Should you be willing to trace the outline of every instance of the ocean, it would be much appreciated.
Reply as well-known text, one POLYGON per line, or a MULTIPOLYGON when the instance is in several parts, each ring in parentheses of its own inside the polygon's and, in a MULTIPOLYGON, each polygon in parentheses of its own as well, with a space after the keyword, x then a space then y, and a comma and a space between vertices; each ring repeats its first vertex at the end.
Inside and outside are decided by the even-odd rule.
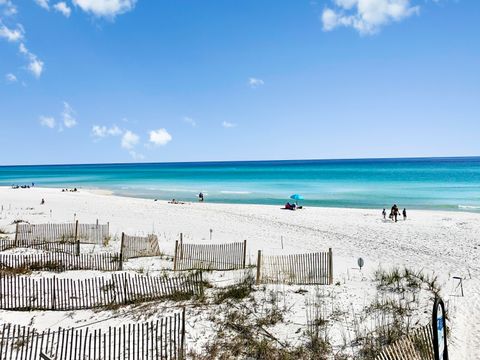
POLYGON ((37 186, 67 188, 92 188, 109 190, 118 195, 156 199, 175 199, 185 201, 197 201, 198 192, 203 192, 207 202, 283 205, 295 192, 304 196, 303 206, 314 206, 368 208, 388 208, 394 203, 403 208, 474 211, 480 212, 480 157, 460 158, 365 159, 349 160, 250 161, 236 162, 166 163, 17 166, 0 166, 0 185, 5 186, 28 184, 34 182, 37 186))

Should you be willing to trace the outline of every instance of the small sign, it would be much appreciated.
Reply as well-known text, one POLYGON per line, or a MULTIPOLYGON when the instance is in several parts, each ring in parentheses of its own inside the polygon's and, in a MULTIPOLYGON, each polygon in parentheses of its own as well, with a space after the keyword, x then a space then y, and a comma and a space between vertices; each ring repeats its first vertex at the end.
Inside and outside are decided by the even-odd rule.
POLYGON ((447 343, 446 330, 445 309, 443 301, 441 298, 437 297, 434 304, 432 316, 432 322, 434 342, 434 348, 435 360, 448 360, 448 354, 447 343))
POLYGON ((360 269, 361 270, 364 265, 364 260, 360 257, 357 262, 360 269))

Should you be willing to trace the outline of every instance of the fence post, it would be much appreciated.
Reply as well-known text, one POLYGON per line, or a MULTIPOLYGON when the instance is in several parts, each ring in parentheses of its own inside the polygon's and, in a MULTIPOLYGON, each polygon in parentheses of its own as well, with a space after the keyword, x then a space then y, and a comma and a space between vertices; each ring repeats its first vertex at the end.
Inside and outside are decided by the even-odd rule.
POLYGON ((182 312, 182 325, 181 340, 180 359, 180 360, 184 360, 185 344, 185 322, 186 324, 185 316, 186 312, 185 307, 183 307, 182 312))
POLYGON ((97 218, 96 220, 96 225, 97 229, 99 225, 99 221, 97 218))
POLYGON ((329 284, 332 285, 333 283, 333 257, 332 248, 329 248, 328 257, 328 261, 329 279, 329 284))
POLYGON ((246 246, 247 240, 244 240, 243 249, 243 269, 247 268, 246 267, 246 246))
POLYGON ((183 233, 180 233, 180 250, 179 248, 180 256, 180 260, 183 260, 183 233))
POLYGON ((15 240, 15 247, 18 247, 17 241, 18 239, 19 223, 17 221, 16 225, 15 240))
POLYGON ((125 236, 124 232, 122 232, 121 241, 120 258, 120 265, 119 270, 123 270, 123 263, 124 259, 123 255, 124 247, 124 240, 125 236))
POLYGON ((257 263, 257 269, 256 280, 256 284, 258 285, 260 284, 261 276, 261 257, 262 255, 261 250, 258 250, 257 263))
POLYGON ((56 310, 56 278, 54 275, 52 282, 52 310, 56 310))
POLYGON ((76 220, 75 227, 75 242, 77 246, 77 255, 80 255, 80 239, 78 239, 78 220, 76 220))
POLYGON ((178 241, 177 239, 175 243, 175 247, 174 264, 174 271, 178 270, 177 269, 177 263, 178 247, 178 241))

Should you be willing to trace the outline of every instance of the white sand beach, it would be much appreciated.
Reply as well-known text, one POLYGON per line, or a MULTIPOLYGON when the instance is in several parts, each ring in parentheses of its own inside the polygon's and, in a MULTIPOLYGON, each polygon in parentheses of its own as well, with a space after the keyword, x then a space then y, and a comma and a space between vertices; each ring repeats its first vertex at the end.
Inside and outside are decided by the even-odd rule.
MULTIPOLYGON (((85 223, 98 221, 110 224, 110 231, 115 240, 110 246, 115 247, 122 232, 134 235, 145 235, 153 232, 159 236, 161 250, 167 254, 173 254, 175 242, 183 232, 185 242, 212 243, 223 243, 247 240, 247 262, 254 264, 257 249, 269 254, 283 254, 333 250, 334 258, 334 281, 340 284, 331 288, 338 296, 339 305, 349 309, 360 309, 374 296, 375 287, 370 280, 378 267, 406 266, 437 275, 442 286, 441 294, 448 307, 451 331, 450 344, 450 358, 454 360, 467 359, 480 359, 480 262, 478 258, 480 251, 480 213, 408 210, 408 220, 395 223, 382 218, 381 209, 375 210, 331 208, 307 208, 295 211, 280 210, 280 206, 218 204, 200 203, 170 204, 164 201, 119 197, 96 191, 63 192, 59 189, 35 188, 26 189, 0 188, 0 228, 6 230, 12 237, 15 230, 14 220, 22 219, 34 223, 55 223, 70 222, 76 219, 85 223), (455 288, 454 276, 462 277, 464 297, 459 296, 459 289, 455 288), (358 271, 357 262, 360 256, 366 261, 362 271, 358 271), (45 204, 39 205, 43 197, 45 204)), ((0 311, 0 321, 31 325, 38 328, 55 327, 66 327, 103 320, 98 326, 117 324, 134 317, 134 312, 120 311, 113 316, 107 312, 80 311, 76 314, 61 312, 22 312, 0 311)), ((187 310, 187 340, 189 349, 200 348, 209 336, 208 315, 197 309, 187 310)), ((284 336, 294 338, 295 331, 304 316, 302 296, 283 286, 276 286, 279 290, 291 294, 287 298, 297 310, 283 330, 284 336)), ((170 264, 150 259, 139 259, 127 264, 133 269, 156 271, 170 264)), ((430 303, 426 302, 424 315, 420 314, 419 322, 425 324, 431 320, 430 303)), ((332 344, 339 347, 343 336, 338 329, 332 328, 332 344)), ((85 272, 67 272, 57 276, 87 276, 85 272)), ((167 312, 169 308, 157 303, 159 312, 167 312)), ((346 327, 352 316, 351 310, 342 324, 346 327)), ((230 275, 226 272, 216 276, 228 279, 230 275)), ((50 276, 41 272, 38 276, 50 276)))

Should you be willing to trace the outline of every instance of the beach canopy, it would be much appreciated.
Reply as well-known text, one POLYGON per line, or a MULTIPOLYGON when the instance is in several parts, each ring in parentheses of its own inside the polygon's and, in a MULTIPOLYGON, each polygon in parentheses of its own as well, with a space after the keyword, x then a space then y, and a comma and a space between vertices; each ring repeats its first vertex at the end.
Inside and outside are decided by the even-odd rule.
POLYGON ((298 194, 293 194, 295 195, 291 195, 290 198, 297 201, 300 200, 304 200, 304 197, 302 195, 298 194))

